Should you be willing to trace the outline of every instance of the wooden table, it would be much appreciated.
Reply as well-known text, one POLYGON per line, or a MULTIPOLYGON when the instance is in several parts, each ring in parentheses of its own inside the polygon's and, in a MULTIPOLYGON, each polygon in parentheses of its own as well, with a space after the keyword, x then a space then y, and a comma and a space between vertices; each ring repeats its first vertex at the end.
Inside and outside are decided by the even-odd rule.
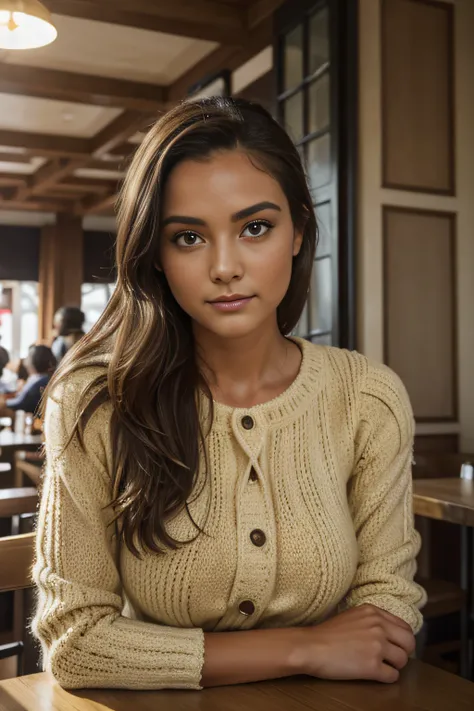
POLYGON ((474 707, 474 684, 463 679, 417 661, 411 661, 402 674, 400 682, 390 686, 364 682, 327 682, 304 677, 297 677, 255 684, 209 689, 202 691, 159 691, 85 690, 69 692, 59 687, 49 674, 38 674, 0 682, 0 711, 131 711, 232 711, 461 711, 472 711, 474 707))
POLYGON ((461 586, 466 594, 462 611, 461 628, 461 672, 464 677, 474 679, 474 661, 471 647, 472 643, 471 636, 473 621, 472 615, 474 598, 474 481, 469 481, 459 478, 418 479, 413 482, 414 490, 414 510, 415 514, 429 518, 455 523, 461 526, 461 586))
POLYGON ((0 455, 8 451, 22 450, 27 451, 35 451, 41 447, 43 443, 43 439, 42 435, 28 435, 4 430, 0 432, 0 455))

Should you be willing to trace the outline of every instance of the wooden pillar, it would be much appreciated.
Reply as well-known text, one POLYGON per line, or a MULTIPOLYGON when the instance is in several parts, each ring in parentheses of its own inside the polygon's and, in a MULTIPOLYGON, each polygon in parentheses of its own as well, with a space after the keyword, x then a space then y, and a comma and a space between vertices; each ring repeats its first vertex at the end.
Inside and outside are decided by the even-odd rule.
POLYGON ((68 215, 58 214, 56 225, 47 225, 42 228, 40 248, 39 281, 39 340, 50 343, 54 313, 62 306, 81 306, 81 288, 83 280, 83 231, 81 218, 68 215))

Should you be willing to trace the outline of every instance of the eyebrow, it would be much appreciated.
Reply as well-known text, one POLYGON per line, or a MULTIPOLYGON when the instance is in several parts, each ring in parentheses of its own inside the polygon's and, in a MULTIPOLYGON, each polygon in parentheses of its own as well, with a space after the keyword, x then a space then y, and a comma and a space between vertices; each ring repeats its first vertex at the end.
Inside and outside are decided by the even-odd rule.
MULTIPOLYGON (((281 212, 281 208, 276 204, 268 201, 264 201, 245 208, 233 214, 231 218, 232 222, 237 222, 265 209, 271 209, 281 212)), ((163 228, 169 224, 174 223, 192 225, 206 226, 206 222, 200 218, 180 215, 172 215, 164 220, 162 224, 163 228)))

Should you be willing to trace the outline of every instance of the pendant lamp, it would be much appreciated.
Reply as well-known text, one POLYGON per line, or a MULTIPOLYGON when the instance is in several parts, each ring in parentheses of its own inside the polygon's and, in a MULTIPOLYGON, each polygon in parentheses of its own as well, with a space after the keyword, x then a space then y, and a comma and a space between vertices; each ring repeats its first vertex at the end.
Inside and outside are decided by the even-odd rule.
POLYGON ((0 49, 16 50, 25 49, 31 49, 44 46, 54 41, 57 36, 57 31, 52 21, 50 11, 38 0, 0 0, 0 49))

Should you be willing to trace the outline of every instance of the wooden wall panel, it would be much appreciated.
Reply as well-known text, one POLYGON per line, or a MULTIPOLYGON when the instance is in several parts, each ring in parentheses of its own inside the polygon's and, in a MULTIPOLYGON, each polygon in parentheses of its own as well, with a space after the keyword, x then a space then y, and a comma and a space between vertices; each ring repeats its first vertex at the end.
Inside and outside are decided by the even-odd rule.
POLYGON ((454 113, 453 4, 428 0, 382 0, 382 121, 383 143, 383 183, 386 187, 454 195, 454 113))
POLYGON ((43 227, 41 237, 39 272, 39 339, 46 341, 50 340, 54 314, 58 308, 65 305, 80 306, 81 300, 81 288, 83 277, 83 233, 81 219, 65 215, 58 215, 56 224, 43 227))
POLYGON ((392 207, 384 207, 384 297, 385 317, 384 322, 385 360, 400 376, 408 389, 417 420, 426 422, 455 420, 457 416, 457 350, 455 280, 455 216, 450 213, 433 212, 392 207))

